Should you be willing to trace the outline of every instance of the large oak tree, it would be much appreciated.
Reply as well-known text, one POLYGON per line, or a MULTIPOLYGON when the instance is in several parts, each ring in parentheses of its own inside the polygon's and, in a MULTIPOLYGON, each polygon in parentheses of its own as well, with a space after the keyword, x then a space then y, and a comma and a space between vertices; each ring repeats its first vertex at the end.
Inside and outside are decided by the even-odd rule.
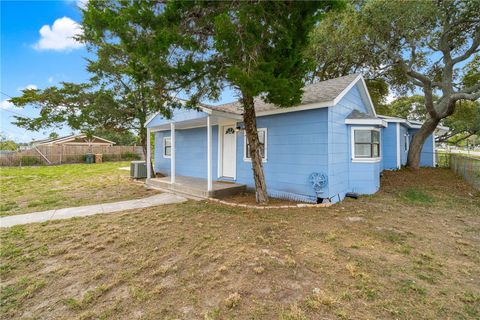
POLYGON ((402 92, 421 92, 423 99, 423 106, 428 116, 419 130, 413 138, 409 151, 407 165, 418 169, 421 149, 427 137, 432 134, 439 123, 455 112, 458 101, 465 100, 475 101, 480 98, 480 82, 466 83, 462 81, 462 65, 469 61, 479 50, 480 42, 480 2, 455 0, 439 1, 402 1, 368 0, 361 2, 355 2, 348 8, 350 15, 328 16, 312 35, 314 47, 311 53, 317 60, 318 72, 332 73, 338 70, 351 70, 366 71, 386 81, 402 92), (353 36, 352 41, 345 41, 353 36))

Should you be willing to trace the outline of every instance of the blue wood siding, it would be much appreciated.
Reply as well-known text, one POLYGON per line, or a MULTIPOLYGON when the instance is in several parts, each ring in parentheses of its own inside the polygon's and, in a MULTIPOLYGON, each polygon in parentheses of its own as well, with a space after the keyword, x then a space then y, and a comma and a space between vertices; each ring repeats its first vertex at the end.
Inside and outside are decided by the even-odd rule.
MULTIPOLYGON (((380 176, 382 161, 375 162, 371 163, 367 162, 354 162, 350 160, 349 165, 349 192, 355 192, 361 194, 372 194, 378 191, 380 184, 380 176)), ((352 126, 348 126, 348 138, 350 142, 351 136, 351 128, 352 126)), ((352 152, 350 147, 349 150, 349 158, 352 159, 352 152)), ((353 125, 355 127, 361 127, 363 126, 353 125)), ((383 145, 380 145, 381 150, 383 145)))
POLYGON ((387 170, 393 170, 397 169, 397 155, 396 157, 397 149, 397 140, 396 136, 397 128, 397 123, 390 122, 387 127, 382 129, 382 146, 381 144, 382 161, 381 168, 387 170))
MULTIPOLYGON (((257 128, 267 128, 267 162, 263 163, 266 180, 267 188, 271 196, 292 198, 307 201, 316 201, 316 195, 308 180, 308 176, 313 172, 328 172, 328 122, 328 108, 279 114, 257 118, 257 128)), ((237 182, 245 184, 250 188, 254 188, 251 163, 243 160, 244 152, 244 132, 240 132, 237 136, 237 182)))
MULTIPOLYGON (((206 126, 202 128, 197 128, 181 130, 176 130, 176 175, 183 176, 189 176, 203 178, 207 179, 207 133, 206 126)), ((154 154, 155 158, 155 170, 163 174, 170 175, 170 158, 163 158, 163 137, 170 137, 170 131, 155 132, 155 150, 154 154)), ((218 126, 212 126, 212 173, 215 178, 217 171, 218 143, 218 126)))
MULTIPOLYGON (((345 118, 354 110, 358 110, 367 114, 368 112, 355 85, 339 102, 335 107, 329 109, 328 120, 329 118, 328 145, 328 158, 329 194, 330 198, 338 194, 342 200, 346 193, 352 191, 351 181, 352 175, 360 174, 357 171, 365 172, 366 175, 370 174, 369 168, 372 167, 372 164, 360 164, 352 166, 351 153, 350 126, 345 124, 345 118)), ((332 199, 337 202, 338 197, 332 199)))
MULTIPOLYGON (((334 107, 292 112, 260 117, 257 120, 257 128, 267 128, 267 161, 263 163, 268 192, 272 196, 307 201, 316 201, 317 195, 308 181, 309 175, 313 172, 322 172, 328 174, 329 182, 321 197, 333 197, 334 202, 338 201, 337 194, 342 200, 347 192, 356 192, 362 194, 371 194, 377 191, 380 185, 380 172, 384 169, 396 168, 396 124, 391 123, 381 131, 381 149, 382 161, 373 163, 362 163, 352 162, 351 145, 351 126, 345 124, 345 118, 354 110, 369 113, 362 100, 358 89, 355 85, 334 107)), ((180 175, 207 178, 207 136, 206 127, 176 131, 176 173, 180 175)), ((253 189, 254 185, 251 162, 244 160, 244 131, 237 133, 236 166, 236 182, 244 184, 253 189)), ((163 137, 170 136, 170 131, 155 132, 155 170, 168 175, 170 171, 170 158, 163 158, 163 137)), ((213 178, 217 179, 218 165, 218 126, 213 126, 212 163, 213 178)), ((206 117, 205 113, 189 110, 175 114, 176 121, 206 117)), ((170 122, 159 117, 151 122, 150 127, 170 122)))

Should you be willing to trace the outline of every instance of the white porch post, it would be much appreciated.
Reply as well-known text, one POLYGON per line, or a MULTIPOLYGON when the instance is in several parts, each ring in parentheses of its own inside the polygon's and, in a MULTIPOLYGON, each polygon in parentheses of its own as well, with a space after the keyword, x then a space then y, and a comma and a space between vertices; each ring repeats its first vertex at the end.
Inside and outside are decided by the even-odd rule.
POLYGON ((146 139, 147 147, 146 161, 147 171, 147 179, 150 179, 151 177, 151 148, 150 141, 151 129, 149 128, 147 128, 147 135, 146 139))
POLYGON ((207 172, 207 179, 208 183, 207 190, 212 192, 212 139, 211 116, 207 116, 207 167, 208 165, 207 172))
POLYGON ((175 158, 176 149, 175 140, 175 125, 173 122, 170 124, 171 134, 171 156, 170 160, 171 164, 171 184, 174 184, 175 182, 175 178, 176 174, 175 169, 175 163, 176 165, 175 158))

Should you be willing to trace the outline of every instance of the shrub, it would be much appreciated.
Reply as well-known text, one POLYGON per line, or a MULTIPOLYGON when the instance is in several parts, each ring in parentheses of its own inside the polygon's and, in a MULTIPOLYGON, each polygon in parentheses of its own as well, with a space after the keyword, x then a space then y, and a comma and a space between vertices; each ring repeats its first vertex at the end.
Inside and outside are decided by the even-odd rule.
POLYGON ((28 166, 38 165, 42 164, 42 162, 38 157, 32 156, 22 156, 20 162, 21 160, 21 165, 28 166))
POLYGON ((121 160, 121 155, 117 154, 103 154, 102 159, 104 162, 113 161, 117 161, 121 160))
POLYGON ((138 154, 133 152, 125 152, 121 154, 121 159, 124 160, 140 160, 141 158, 142 157, 138 154))

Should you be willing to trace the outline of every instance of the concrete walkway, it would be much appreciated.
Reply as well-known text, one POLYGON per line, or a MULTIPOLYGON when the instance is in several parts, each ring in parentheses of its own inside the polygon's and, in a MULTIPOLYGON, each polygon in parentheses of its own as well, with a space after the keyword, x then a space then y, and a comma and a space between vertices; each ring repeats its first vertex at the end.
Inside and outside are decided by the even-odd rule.
POLYGON ((185 202, 188 199, 177 195, 166 193, 156 195, 145 198, 109 203, 77 207, 59 209, 4 217, 0 217, 0 228, 10 227, 16 225, 48 221, 50 220, 65 219, 76 217, 81 217, 105 213, 111 213, 134 209, 144 208, 161 205, 185 202))

